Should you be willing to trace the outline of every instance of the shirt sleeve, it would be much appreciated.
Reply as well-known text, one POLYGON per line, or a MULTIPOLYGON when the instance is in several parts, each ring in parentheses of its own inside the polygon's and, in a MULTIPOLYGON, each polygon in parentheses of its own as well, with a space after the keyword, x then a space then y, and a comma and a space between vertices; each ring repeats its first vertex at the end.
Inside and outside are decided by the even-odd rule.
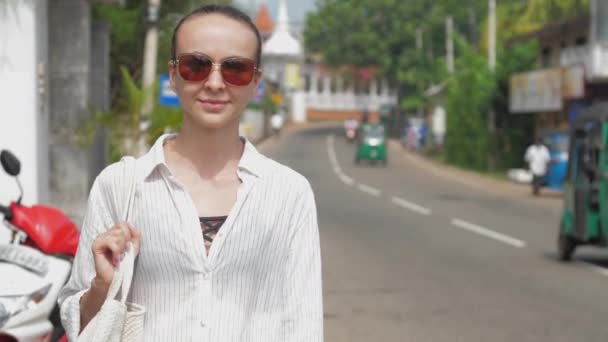
POLYGON ((287 281, 284 290, 286 301, 286 309, 283 320, 283 336, 282 341, 291 342, 323 342, 323 308, 321 259, 319 233, 316 206, 312 190, 307 182, 307 187, 304 194, 302 208, 296 229, 291 242, 289 255, 287 259, 287 281))
POLYGON ((71 275, 67 283, 61 290, 59 294, 58 301, 60 308, 60 314, 62 323, 69 341, 76 341, 78 335, 80 331, 80 300, 82 296, 90 287, 91 282, 95 275, 95 270, 94 261, 91 249, 94 239, 102 232, 112 226, 112 221, 111 216, 104 202, 104 196, 98 178, 94 183, 90 192, 86 212, 80 233, 79 243, 76 255, 73 262, 71 275))

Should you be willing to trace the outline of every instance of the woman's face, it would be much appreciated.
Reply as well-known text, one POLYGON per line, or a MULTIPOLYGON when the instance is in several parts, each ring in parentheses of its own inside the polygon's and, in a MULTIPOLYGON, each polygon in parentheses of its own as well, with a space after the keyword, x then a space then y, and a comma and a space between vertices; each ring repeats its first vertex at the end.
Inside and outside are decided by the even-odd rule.
MULTIPOLYGON (((261 78, 261 73, 256 74, 249 84, 242 86, 236 86, 225 82, 218 67, 213 67, 208 77, 201 81, 186 81, 179 74, 175 66, 170 63, 169 67, 172 87, 179 97, 184 113, 184 124, 193 124, 206 129, 219 129, 232 126, 238 127, 240 115, 253 95, 261 78)), ((216 64, 229 57, 242 57, 255 60, 257 49, 257 39, 255 33, 245 24, 220 14, 208 14, 193 17, 185 21, 178 30, 176 40, 176 56, 187 53, 193 53, 207 56, 216 64)))

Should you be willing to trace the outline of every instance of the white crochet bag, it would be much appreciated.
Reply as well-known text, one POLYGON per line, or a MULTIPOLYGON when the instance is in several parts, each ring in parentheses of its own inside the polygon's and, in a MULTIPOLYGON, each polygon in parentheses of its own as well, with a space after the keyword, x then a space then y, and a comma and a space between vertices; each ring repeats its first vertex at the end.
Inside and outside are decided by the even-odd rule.
MULTIPOLYGON (((115 270, 112 282, 105 300, 100 310, 87 325, 77 338, 77 342, 143 342, 145 307, 134 303, 126 303, 133 276, 135 256, 130 245, 123 260, 115 270)), ((132 180, 128 188, 126 205, 122 217, 123 221, 127 222, 134 201, 136 186, 136 162, 134 158, 126 157, 121 160, 124 166, 125 176, 132 180)))

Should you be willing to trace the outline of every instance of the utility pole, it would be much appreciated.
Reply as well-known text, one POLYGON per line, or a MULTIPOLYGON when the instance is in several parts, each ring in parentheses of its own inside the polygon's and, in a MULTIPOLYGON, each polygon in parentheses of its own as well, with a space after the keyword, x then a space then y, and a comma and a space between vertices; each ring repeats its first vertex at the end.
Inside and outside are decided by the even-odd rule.
MULTIPOLYGON (((422 60, 424 52, 423 47, 423 32, 422 28, 418 27, 415 32, 416 36, 416 47, 418 51, 418 54, 422 60)), ((423 85, 420 79, 418 79, 416 83, 417 83, 418 92, 422 95, 423 91, 424 91, 423 86, 423 85)), ((417 111, 417 116, 421 118, 423 114, 423 110, 421 106, 418 106, 417 111)), ((418 62, 420 63, 423 61, 421 60, 418 62)))
POLYGON ((158 48, 158 25, 160 12, 161 0, 148 0, 148 5, 146 11, 146 20, 147 28, 145 40, 142 80, 143 101, 139 121, 139 125, 136 136, 131 138, 136 138, 136 144, 132 153, 142 154, 147 148, 144 137, 144 133, 148 126, 148 121, 153 110, 154 106, 154 91, 153 87, 156 79, 157 54, 158 48))
MULTIPOLYGON (((496 66, 496 0, 489 0, 489 17, 488 24, 489 22, 488 36, 488 58, 489 68, 492 73, 494 73, 496 66)), ((488 119, 488 130, 491 138, 490 141, 490 147, 488 165, 491 170, 494 170, 496 165, 495 155, 496 153, 495 146, 496 116, 495 110, 492 103, 490 103, 490 107, 488 119)))
POLYGON ((475 10, 472 5, 469 8, 469 16, 468 14, 469 20, 469 28, 470 34, 469 32, 470 38, 470 42, 473 44, 477 42, 477 22, 475 10))
POLYGON ((593 46, 595 45, 597 41, 598 21, 601 17, 598 13, 598 4, 595 0, 591 0, 590 3, 590 19, 591 17, 590 23, 591 21, 590 28, 590 37, 589 46, 593 46))
POLYGON ((489 53, 488 51, 489 63, 489 67, 491 71, 494 71, 496 66, 496 0, 489 0, 489 16, 488 45, 489 53))
POLYGON ((453 19, 451 15, 446 18, 446 52, 447 56, 446 57, 447 67, 448 73, 452 74, 454 71, 454 59, 453 36, 453 19))

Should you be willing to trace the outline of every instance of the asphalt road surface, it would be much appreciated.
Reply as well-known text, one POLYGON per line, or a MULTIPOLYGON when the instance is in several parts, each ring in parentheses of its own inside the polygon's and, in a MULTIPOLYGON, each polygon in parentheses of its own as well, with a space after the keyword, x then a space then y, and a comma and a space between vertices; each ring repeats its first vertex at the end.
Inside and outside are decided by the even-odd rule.
POLYGON ((437 175, 406 158, 397 146, 391 146, 388 167, 353 164, 354 146, 346 142, 340 126, 299 131, 267 145, 264 152, 271 157, 297 170, 309 179, 315 191, 319 215, 324 279, 325 340, 329 342, 432 341, 599 341, 608 342, 608 251, 590 248, 577 250, 574 263, 564 264, 557 261, 555 244, 560 208, 540 205, 533 201, 500 194, 437 175))

